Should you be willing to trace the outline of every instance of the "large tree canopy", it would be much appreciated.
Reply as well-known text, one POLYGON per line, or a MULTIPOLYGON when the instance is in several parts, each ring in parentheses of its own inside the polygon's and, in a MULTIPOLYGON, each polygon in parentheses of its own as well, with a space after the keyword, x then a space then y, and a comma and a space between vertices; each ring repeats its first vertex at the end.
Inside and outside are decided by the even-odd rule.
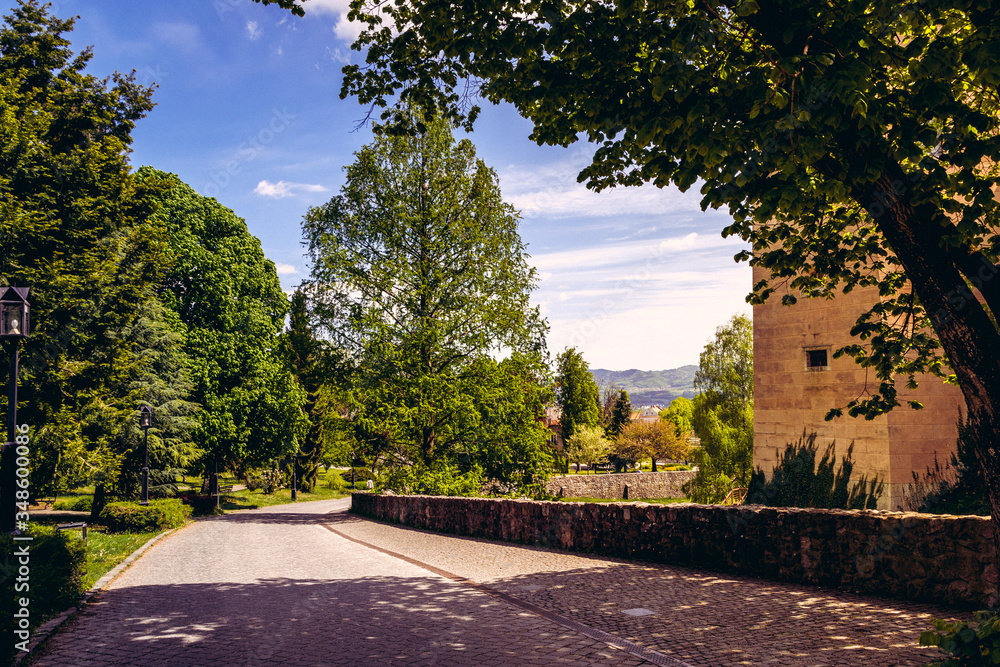
POLYGON ((184 335, 184 350, 191 360, 192 398, 205 408, 199 414, 195 440, 205 452, 202 464, 210 467, 215 461, 242 470, 296 450, 306 433, 308 422, 301 409, 307 397, 284 362, 279 338, 290 303, 281 288, 274 264, 265 258, 258 239, 250 234, 244 221, 215 200, 199 195, 175 176, 145 166, 138 171, 138 181, 163 190, 152 220, 169 234, 169 271, 158 286, 160 300, 175 315, 176 325, 184 335))
POLYGON ((358 152, 341 193, 323 206, 310 210, 302 225, 313 267, 308 287, 315 315, 351 371, 352 421, 367 451, 389 457, 395 464, 432 466, 441 461, 472 456, 509 482, 517 467, 533 476, 539 456, 518 455, 523 466, 500 464, 494 446, 500 423, 513 430, 500 439, 516 449, 537 450, 545 441, 544 430, 534 422, 542 407, 537 390, 521 387, 523 382, 538 384, 542 379, 545 324, 528 300, 536 275, 526 262, 525 248, 517 230, 518 214, 502 200, 495 173, 477 158, 469 140, 454 140, 449 123, 435 120, 416 136, 382 136, 358 152), (510 352, 512 359, 498 365, 491 356, 510 352))
POLYGON ((152 107, 150 90, 121 75, 102 80, 83 73, 91 57, 89 49, 74 55, 66 34, 73 30, 73 21, 54 18, 38 1, 26 0, 15 6, 0 29, 0 278, 0 284, 30 287, 33 332, 22 345, 19 421, 33 426, 32 487, 41 493, 82 478, 113 479, 125 454, 118 436, 146 394, 138 384, 156 362, 144 353, 143 337, 128 334, 148 312, 143 306, 163 272, 164 235, 147 222, 153 191, 137 182, 130 172, 128 157, 133 125, 152 107))

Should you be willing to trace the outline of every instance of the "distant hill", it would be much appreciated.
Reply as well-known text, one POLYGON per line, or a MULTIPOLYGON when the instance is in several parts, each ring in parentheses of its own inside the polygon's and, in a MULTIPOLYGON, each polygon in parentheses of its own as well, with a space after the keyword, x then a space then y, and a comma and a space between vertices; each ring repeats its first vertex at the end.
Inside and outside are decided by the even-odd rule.
POLYGON ((655 371, 645 371, 634 369, 622 371, 613 371, 605 369, 595 369, 591 372, 599 386, 615 383, 627 390, 633 406, 650 405, 666 406, 675 398, 682 396, 693 399, 695 392, 693 382, 697 365, 687 365, 678 368, 655 371))

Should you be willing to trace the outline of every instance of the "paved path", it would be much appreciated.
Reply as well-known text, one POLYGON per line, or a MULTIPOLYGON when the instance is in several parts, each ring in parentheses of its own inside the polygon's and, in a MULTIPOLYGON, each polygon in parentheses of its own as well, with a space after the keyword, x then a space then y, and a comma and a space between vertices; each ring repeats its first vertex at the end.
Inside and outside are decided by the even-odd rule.
POLYGON ((923 665, 936 653, 915 646, 920 631, 930 628, 930 617, 954 615, 948 610, 747 579, 718 576, 682 568, 638 564, 435 534, 368 521, 343 513, 350 500, 277 506, 200 521, 164 539, 121 575, 108 590, 50 640, 31 664, 35 667, 138 665, 145 667, 295 665, 467 665, 596 664, 852 666, 923 665))

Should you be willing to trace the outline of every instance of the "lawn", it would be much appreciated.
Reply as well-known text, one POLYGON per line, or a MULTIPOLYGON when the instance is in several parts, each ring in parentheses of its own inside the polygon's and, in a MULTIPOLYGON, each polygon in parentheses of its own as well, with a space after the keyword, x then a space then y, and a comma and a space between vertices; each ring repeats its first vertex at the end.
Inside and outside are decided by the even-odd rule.
POLYGON ((87 552, 87 571, 84 588, 88 590, 104 575, 120 563, 133 552, 159 533, 158 532, 109 534, 88 529, 87 552))

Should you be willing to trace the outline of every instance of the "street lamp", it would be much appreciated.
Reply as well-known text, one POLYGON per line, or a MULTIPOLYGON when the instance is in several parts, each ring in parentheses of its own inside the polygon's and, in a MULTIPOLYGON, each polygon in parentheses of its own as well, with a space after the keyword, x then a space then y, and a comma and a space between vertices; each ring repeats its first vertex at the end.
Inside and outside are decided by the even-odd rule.
POLYGON ((11 287, 2 287, 0 291, 0 338, 11 340, 9 389, 7 439, 0 453, 0 532, 11 532, 15 529, 16 507, 16 453, 15 448, 17 420, 17 380, 19 364, 19 343, 30 335, 29 305, 27 299, 29 288, 11 287))
POLYGON ((149 476, 148 455, 148 431, 152 426, 152 409, 148 406, 142 406, 140 409, 139 426, 144 430, 144 466, 142 469, 142 498, 139 503, 141 505, 149 505, 148 492, 148 480, 149 476))

